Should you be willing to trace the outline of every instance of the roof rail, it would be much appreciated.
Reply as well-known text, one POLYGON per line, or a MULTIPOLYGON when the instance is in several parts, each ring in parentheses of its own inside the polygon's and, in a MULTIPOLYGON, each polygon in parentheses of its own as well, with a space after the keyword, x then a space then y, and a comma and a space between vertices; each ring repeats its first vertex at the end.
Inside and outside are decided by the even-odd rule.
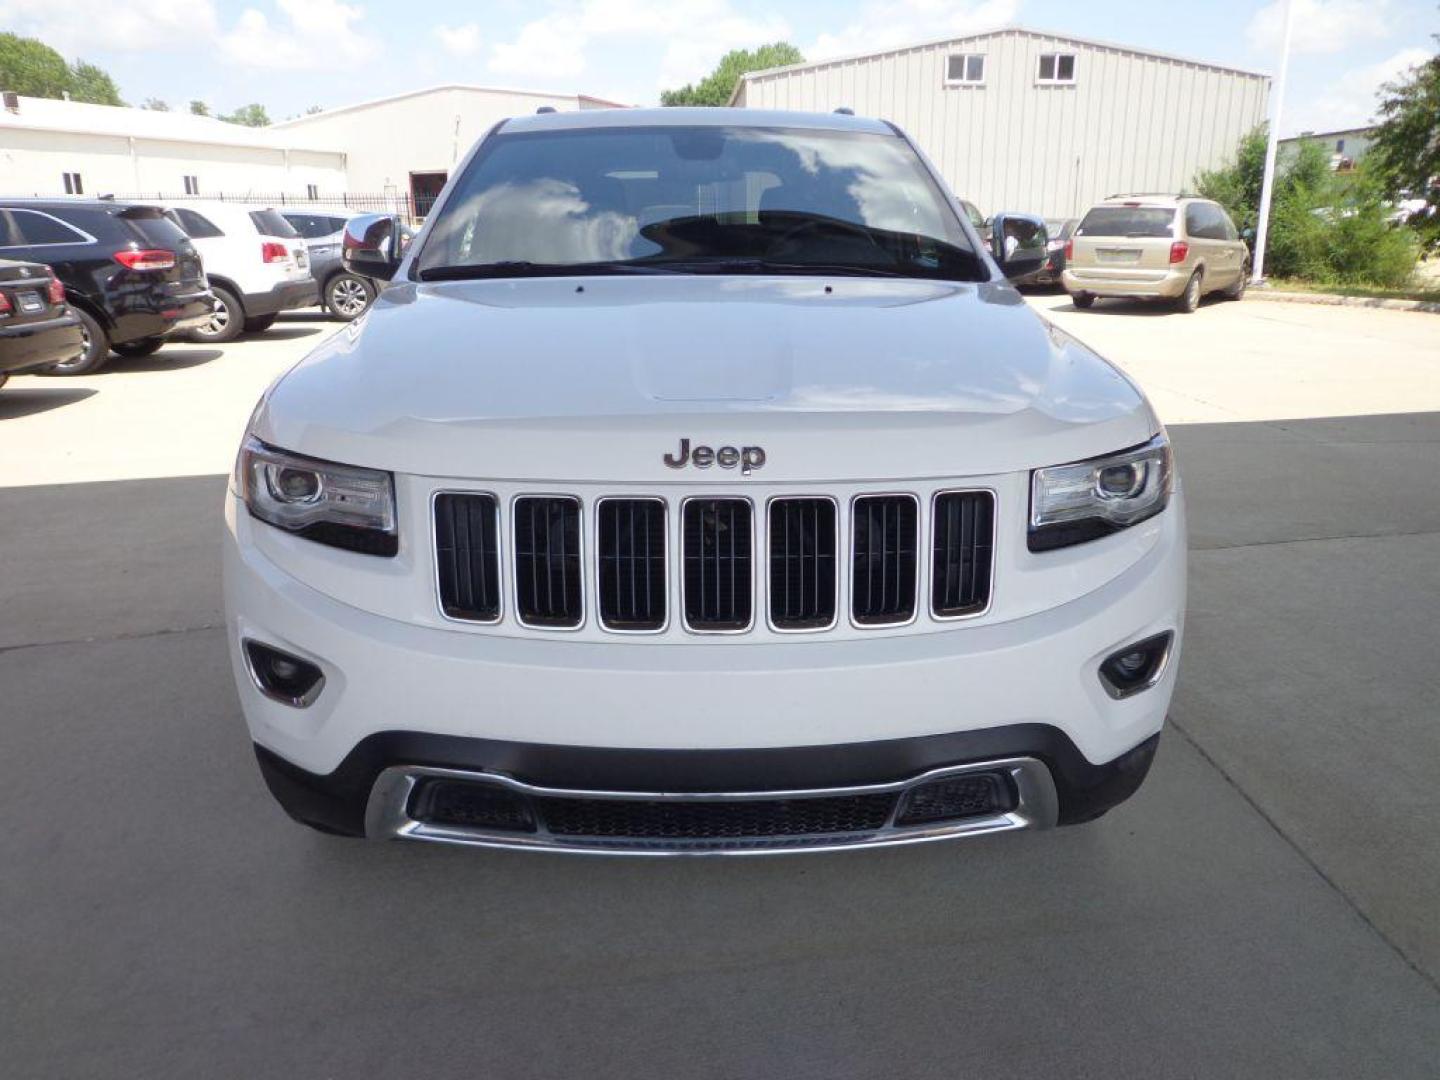
POLYGON ((1188 198, 1204 198, 1204 196, 1189 192, 1120 192, 1105 196, 1106 199, 1148 197, 1173 198, 1177 199, 1188 198))
POLYGON ((840 106, 833 110, 834 114, 840 115, 851 116, 855 116, 853 108, 846 106, 840 106))
POLYGON ((535 110, 536 114, 549 114, 556 113, 557 109, 553 106, 547 105, 542 105, 535 110))

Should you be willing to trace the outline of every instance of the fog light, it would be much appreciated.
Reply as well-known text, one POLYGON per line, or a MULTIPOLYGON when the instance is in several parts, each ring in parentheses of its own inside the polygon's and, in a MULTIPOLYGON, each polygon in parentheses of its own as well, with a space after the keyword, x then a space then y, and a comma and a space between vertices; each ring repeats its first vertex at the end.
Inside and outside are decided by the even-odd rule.
POLYGON ((306 708, 316 700, 324 686, 324 675, 322 670, 312 662, 255 641, 246 639, 242 645, 247 668, 254 683, 267 697, 296 708, 306 708))
POLYGON ((1167 663, 1174 633, 1168 631, 1127 646, 1110 655, 1100 666, 1099 672, 1102 684, 1113 698, 1121 699, 1148 689, 1159 681, 1167 663))

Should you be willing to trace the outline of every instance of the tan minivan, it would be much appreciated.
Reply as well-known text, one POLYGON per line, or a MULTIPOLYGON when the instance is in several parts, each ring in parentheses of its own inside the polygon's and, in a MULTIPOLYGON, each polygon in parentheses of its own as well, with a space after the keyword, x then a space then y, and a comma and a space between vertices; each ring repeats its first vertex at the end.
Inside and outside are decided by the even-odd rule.
POLYGON ((1204 295, 1221 290, 1230 299, 1240 299, 1250 274, 1250 253, 1224 209, 1213 201, 1189 195, 1122 195, 1109 198, 1089 209, 1067 244, 1063 284, 1077 308, 1089 308, 1097 297, 1151 298, 1169 300, 1181 311, 1193 313, 1204 295))

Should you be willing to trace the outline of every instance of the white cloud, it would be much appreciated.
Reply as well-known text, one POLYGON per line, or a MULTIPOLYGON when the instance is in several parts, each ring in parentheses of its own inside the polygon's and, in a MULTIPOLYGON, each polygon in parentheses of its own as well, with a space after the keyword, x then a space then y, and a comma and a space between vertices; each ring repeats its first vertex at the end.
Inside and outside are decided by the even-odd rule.
POLYGON ((1335 130, 1365 125, 1374 118, 1378 101, 1377 93, 1383 84, 1394 81, 1411 68, 1428 60, 1432 54, 1423 48, 1406 48, 1377 63, 1345 71, 1317 97, 1287 105, 1280 124, 1283 133, 1292 134, 1305 130, 1318 131, 1335 130))
POLYGON ((362 9, 336 0, 274 0, 279 17, 273 22, 265 12, 253 7, 245 9, 231 30, 220 37, 220 48, 225 58, 244 66, 279 69, 347 68, 371 59, 379 53, 378 40, 363 32, 357 24, 365 17, 362 9))
POLYGON ((480 26, 476 23, 472 22, 453 27, 442 24, 436 26, 433 32, 443 50, 453 56, 462 57, 473 55, 478 51, 480 44, 480 26))
POLYGON ((661 48, 659 85, 676 86, 703 78, 729 49, 740 47, 752 47, 789 37, 790 25, 778 15, 753 18, 736 13, 727 0, 555 0, 548 11, 521 27, 513 39, 493 45, 489 65, 492 71, 525 77, 538 84, 577 76, 587 69, 587 52, 595 43, 637 43, 661 48))
POLYGON ((42 40, 72 59, 92 52, 173 51, 191 49, 197 41, 210 41, 218 31, 218 19, 211 0, 189 0, 183 4, 168 0, 72 0, 63 4, 48 0, 5 0, 4 29, 42 40))
POLYGON ((893 3, 874 0, 862 7, 859 17, 835 32, 822 34, 812 43, 802 49, 808 60, 820 60, 902 46, 952 35, 956 37, 1001 26, 1013 22, 1020 8, 1020 0, 972 0, 965 2, 950 0, 899 0, 893 3))
MULTIPOLYGON (((1386 19, 1389 0, 1291 0, 1294 8, 1291 53, 1334 53, 1365 39, 1382 39, 1389 36, 1394 28, 1393 20, 1386 19)), ((1247 38, 1254 49, 1268 53, 1277 53, 1283 41, 1283 0, 1272 0, 1253 15, 1247 27, 1247 38)))

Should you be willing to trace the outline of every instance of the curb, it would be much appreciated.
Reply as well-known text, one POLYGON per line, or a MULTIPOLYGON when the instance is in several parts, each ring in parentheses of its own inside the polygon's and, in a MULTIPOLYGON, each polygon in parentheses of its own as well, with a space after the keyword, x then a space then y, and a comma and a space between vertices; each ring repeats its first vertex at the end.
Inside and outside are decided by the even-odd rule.
POLYGON ((1245 299, 1331 306, 1340 306, 1412 311, 1440 314, 1440 302, 1408 299, 1352 296, 1333 294, 1293 292, 1275 289, 1265 290, 1252 288, 1246 291, 1245 299))

